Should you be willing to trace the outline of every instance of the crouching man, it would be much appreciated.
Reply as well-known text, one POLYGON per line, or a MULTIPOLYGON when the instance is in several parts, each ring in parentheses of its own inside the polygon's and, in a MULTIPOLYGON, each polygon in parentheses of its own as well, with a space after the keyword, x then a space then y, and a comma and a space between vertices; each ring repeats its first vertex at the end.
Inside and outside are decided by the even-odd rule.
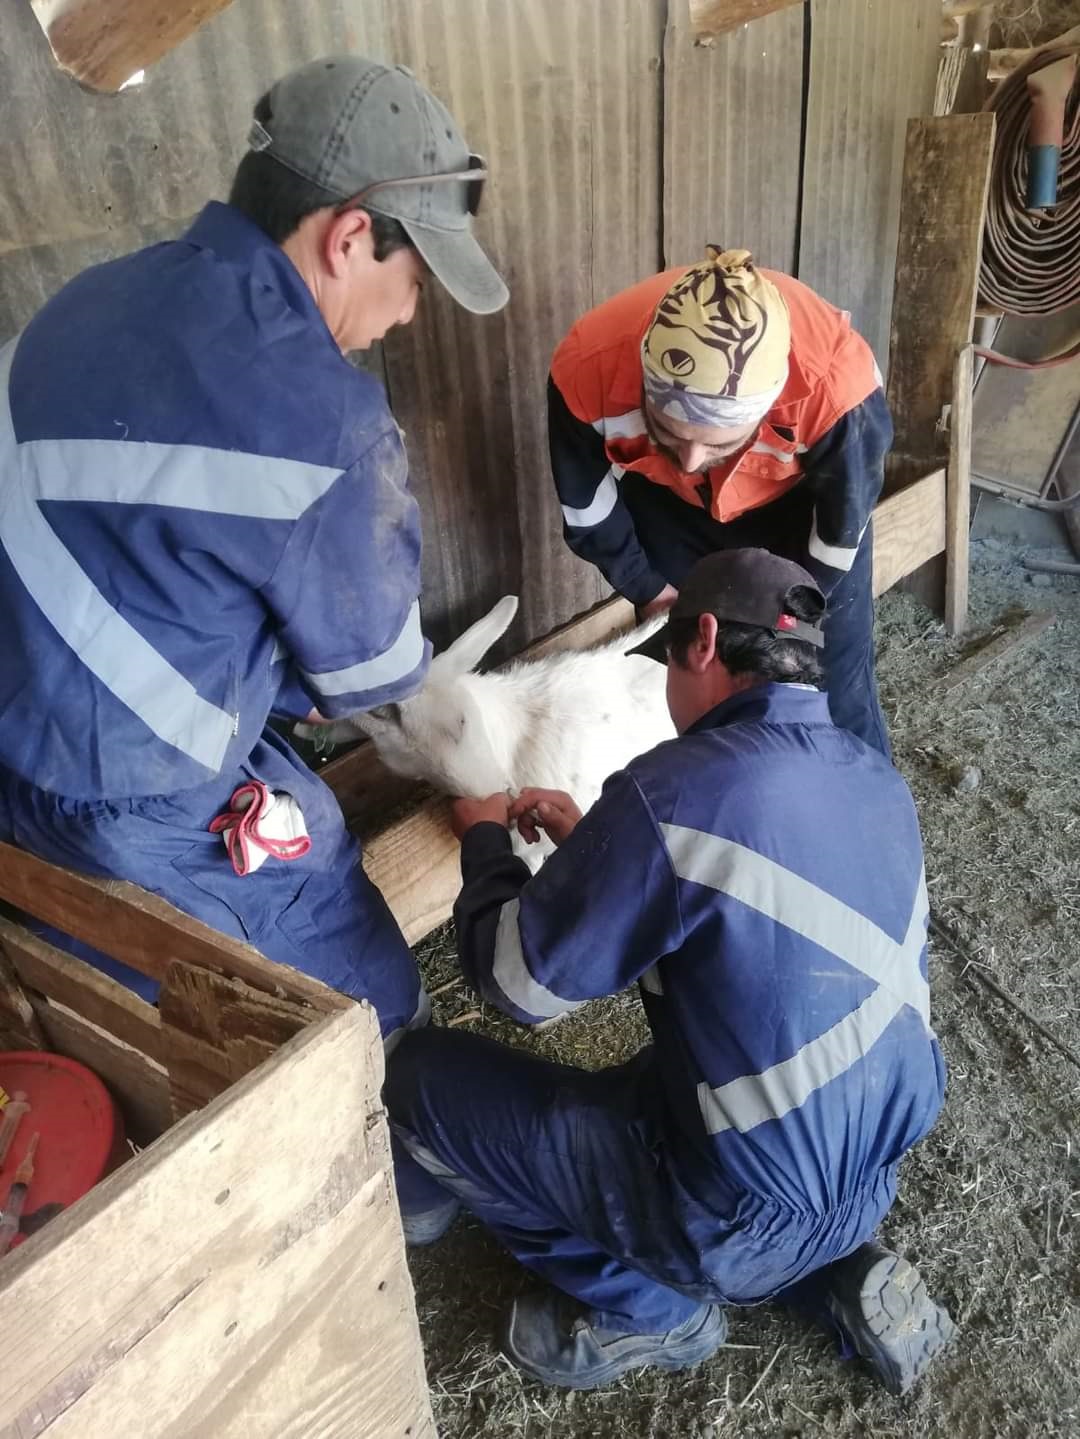
POLYGON ((455 909, 462 965, 481 995, 524 1024, 539 1023, 638 981, 654 1041, 629 1063, 594 1073, 546 1062, 478 1036, 432 1029, 406 1035, 391 1060, 387 1096, 395 1132, 422 1166, 493 1230, 520 1261, 553 1287, 513 1304, 505 1337, 505 1352, 522 1371, 546 1383, 589 1389, 639 1365, 678 1369, 707 1359, 726 1338, 725 1307, 777 1298, 815 1313, 897 1393, 906 1391, 950 1337, 954 1327, 909 1262, 872 1241, 895 1198, 898 1161, 935 1123, 946 1075, 928 1015, 926 890, 917 815, 904 781, 882 756, 831 721, 819 666, 824 598, 804 569, 759 549, 709 555, 689 572, 660 638, 668 659, 668 701, 679 735, 610 778, 598 803, 582 818, 568 796, 537 791, 455 804, 465 882, 455 909), (511 852, 508 826, 544 827, 560 847, 535 878, 511 852))

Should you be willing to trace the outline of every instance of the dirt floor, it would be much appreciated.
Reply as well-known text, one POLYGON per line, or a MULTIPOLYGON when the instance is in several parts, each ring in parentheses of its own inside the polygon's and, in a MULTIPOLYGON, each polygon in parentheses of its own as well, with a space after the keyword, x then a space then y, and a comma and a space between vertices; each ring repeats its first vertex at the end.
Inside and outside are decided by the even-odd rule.
MULTIPOLYGON (((951 1071, 946 1106, 935 1131, 904 1164, 899 1200, 884 1229, 885 1238, 913 1259, 962 1327, 957 1345, 907 1401, 888 1397, 857 1365, 838 1362, 829 1340, 794 1315, 770 1306, 733 1312, 729 1345, 698 1370, 671 1377, 645 1371, 591 1395, 571 1395, 523 1382, 495 1350, 494 1335, 508 1300, 530 1282, 471 1220, 461 1220, 439 1247, 411 1256, 434 1405, 442 1439, 607 1439, 812 1439, 813 1435, 972 1439, 1076 1439, 1080 1426, 1080 1071, 974 976, 986 972, 1068 1044, 1080 1049, 1075 1019, 1080 978, 1080 779, 1080 582, 1030 577, 1002 541, 973 544, 971 638, 953 642, 911 597, 892 593, 879 604, 879 673, 898 763, 911 785, 922 815, 932 906, 966 950, 966 958, 941 940, 932 952, 933 1019, 951 1071), (1060 622, 943 701, 941 684, 964 654, 1015 609, 1056 611, 1060 622)), ((455 966, 452 932, 444 929, 422 946, 422 963, 440 1022, 471 1025, 570 1062, 596 1068, 634 1052, 646 1035, 635 993, 590 1006, 557 1028, 533 1037, 477 1006, 455 966)))

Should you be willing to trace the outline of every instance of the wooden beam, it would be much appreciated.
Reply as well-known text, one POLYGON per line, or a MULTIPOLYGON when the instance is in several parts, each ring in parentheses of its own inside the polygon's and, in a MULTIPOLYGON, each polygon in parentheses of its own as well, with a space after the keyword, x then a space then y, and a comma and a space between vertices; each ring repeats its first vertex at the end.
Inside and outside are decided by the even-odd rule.
POLYGON ((361 1004, 301 1032, 268 1062, 106 1179, 8 1256, 0 1267, 0 1329, 5 1337, 5 1362, 0 1369, 0 1433, 27 1436, 45 1433, 99 1439, 153 1433, 243 1439, 256 1435, 319 1435, 321 1439, 435 1439, 411 1286, 394 1196, 388 1132, 380 1096, 384 1066, 377 1022, 369 1005, 361 1004))
POLYGON ((908 126, 890 346, 889 404, 894 418, 895 440, 887 467, 887 490, 896 490, 948 462, 948 439, 940 424, 945 405, 951 403, 956 355, 970 342, 975 314, 983 228, 995 127, 992 113, 913 119, 908 126))
POLYGON ((46 35, 57 64, 81 84, 95 90, 117 93, 134 74, 149 67, 229 4, 231 0, 185 0, 180 5, 173 0, 29 0, 35 15, 46 35))
MULTIPOLYGON (((910 120, 905 156, 896 277, 892 313, 888 396, 895 427, 894 447, 886 463, 886 494, 948 463, 949 440, 941 421, 952 396, 956 355, 971 341, 977 296, 984 220, 995 131, 994 115, 983 113, 910 120)), ((945 611, 945 563, 942 559, 913 574, 905 586, 940 614, 945 611)))
POLYGON ((799 4, 802 0, 689 0, 689 15, 692 34, 699 39, 706 39, 720 35, 779 10, 799 4))
POLYGON ((49 944, 20 925, 0 917, 0 948, 23 982, 46 998, 65 1006, 120 1040, 159 1062, 162 1058, 161 1021, 158 1009, 109 976, 49 944))
POLYGON ((316 980, 285 965, 270 962, 251 947, 214 930, 133 884, 102 880, 57 867, 9 845, 0 843, 0 899, 150 977, 162 980, 173 958, 240 978, 257 989, 307 1003, 323 1013, 347 1007, 351 1001, 316 980))
POLYGON ((386 899, 408 942, 413 945, 448 919, 461 885, 459 845, 450 828, 449 801, 434 797, 371 840, 364 850, 364 868, 369 877, 386 899))
POLYGON ((207 1104, 256 1067, 273 1056, 288 1040, 320 1015, 312 1008, 261 993, 239 980, 227 978, 199 967, 176 962, 169 966, 159 999, 163 1056, 168 1075, 173 1117, 177 1119, 207 1104))
POLYGON ((972 444, 973 364, 974 355, 972 345, 965 345, 956 359, 949 430, 949 457, 946 481, 946 530, 945 543, 946 565, 945 622, 949 634, 958 635, 965 628, 968 608, 971 450, 972 444))

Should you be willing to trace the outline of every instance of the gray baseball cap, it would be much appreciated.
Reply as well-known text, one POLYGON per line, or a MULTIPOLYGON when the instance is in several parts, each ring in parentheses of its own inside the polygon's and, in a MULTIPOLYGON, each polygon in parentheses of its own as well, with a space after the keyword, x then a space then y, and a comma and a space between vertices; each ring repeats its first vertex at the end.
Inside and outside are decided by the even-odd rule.
POLYGON ((361 200, 363 207, 399 221, 431 270, 456 301, 472 313, 487 314, 501 309, 510 297, 507 287, 475 239, 471 223, 486 172, 478 156, 473 156, 447 108, 424 88, 405 66, 390 66, 353 55, 335 55, 306 64, 283 77, 269 90, 269 116, 253 121, 248 142, 251 149, 264 152, 327 193, 329 203, 346 201, 371 189, 371 201, 361 200), (433 177, 475 173, 476 179, 438 180, 433 177), (417 183, 387 184, 415 178, 417 183))

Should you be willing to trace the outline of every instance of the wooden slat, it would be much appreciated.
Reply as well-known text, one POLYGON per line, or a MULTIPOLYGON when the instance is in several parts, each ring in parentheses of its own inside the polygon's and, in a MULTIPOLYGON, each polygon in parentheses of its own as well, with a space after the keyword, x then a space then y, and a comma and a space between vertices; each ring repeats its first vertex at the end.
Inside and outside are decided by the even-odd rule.
POLYGON ((235 1439, 274 1435, 278 1439, 436 1439, 425 1386, 414 1302, 393 1195, 387 1127, 379 1095, 383 1070, 377 1022, 369 1006, 358 1005, 305 1031, 201 1113, 190 1117, 28 1240, 0 1266, 0 1330, 5 1336, 5 1362, 0 1371, 0 1432, 26 1439, 112 1439, 149 1433, 235 1439))
POLYGON ((141 1145, 149 1144, 170 1126, 172 1117, 167 1076, 163 1067, 139 1051, 121 1042, 79 1015, 43 1000, 34 1000, 34 1009, 50 1048, 87 1066, 107 1085, 121 1109, 128 1135, 141 1145))
POLYGON ((169 0, 30 0, 34 12, 47 36, 58 65, 80 83, 98 91, 117 92, 134 73, 146 69, 195 31, 205 20, 227 6, 231 0, 185 0, 181 5, 169 0))
POLYGON ((937 0, 917 0, 872 4, 865 0, 810 0, 810 51, 797 276, 837 307, 851 312, 853 326, 869 342, 883 371, 888 365, 889 321, 901 202, 901 175, 907 118, 932 113, 939 53, 940 6, 937 0))
POLYGON ((800 8, 788 7, 725 34, 708 46, 695 45, 686 0, 669 3, 664 49, 663 257, 665 266, 692 263, 703 257, 706 243, 751 250, 760 265, 792 272, 795 262, 798 227, 804 25, 800 8))
POLYGON ((938 470, 881 501, 875 510, 873 524, 873 592, 878 596, 894 586, 927 561, 943 552, 946 541, 946 476, 944 470, 938 470))
POLYGON ((946 484, 946 575, 945 620, 948 633, 958 635, 966 626, 969 582, 969 551, 972 426, 973 350, 970 344, 961 349, 956 361, 950 417, 949 454, 946 484))
POLYGON ((280 993, 326 1012, 347 1007, 350 1001, 310 977, 282 964, 271 963, 249 946, 217 932, 134 885, 90 877, 46 863, 7 844, 0 844, 0 899, 153 978, 163 979, 169 963, 174 959, 231 974, 268 993, 280 993))
POLYGON ((266 995, 235 979, 230 979, 201 968, 175 962, 169 966, 159 998, 163 1058, 168 1072, 173 1118, 179 1118, 202 1107, 271 1056, 294 1035, 320 1015, 310 1007, 266 995))
POLYGON ((40 1049, 45 1047, 45 1039, 34 1013, 32 1004, 9 957, 0 949, 0 1050, 40 1049))
POLYGON ((162 1061, 161 1022, 158 1010, 116 980, 42 940, 21 926, 0 917, 0 948, 24 983, 51 1000, 55 1000, 125 1043, 158 1061, 162 1061))
POLYGON ((459 846, 450 829, 448 801, 432 799, 367 843, 364 855, 364 869, 384 896, 409 943, 413 945, 449 918, 461 884, 459 846))
POLYGON ((944 407, 951 402, 956 355, 971 339, 976 301, 983 225, 995 126, 993 114, 984 113, 913 120, 909 123, 903 175, 902 209, 891 330, 889 396, 896 434, 887 470, 889 488, 896 489, 948 461, 948 438, 940 423, 944 407))
POLYGON ((971 680, 982 674, 999 660, 1043 633, 1056 623, 1057 616, 1054 612, 1038 611, 1001 625, 991 637, 958 662, 938 685, 938 693, 943 703, 949 704, 971 680))
POLYGON ((778 10, 801 3, 801 0, 689 0, 689 19, 692 33, 700 38, 720 35, 778 10))

